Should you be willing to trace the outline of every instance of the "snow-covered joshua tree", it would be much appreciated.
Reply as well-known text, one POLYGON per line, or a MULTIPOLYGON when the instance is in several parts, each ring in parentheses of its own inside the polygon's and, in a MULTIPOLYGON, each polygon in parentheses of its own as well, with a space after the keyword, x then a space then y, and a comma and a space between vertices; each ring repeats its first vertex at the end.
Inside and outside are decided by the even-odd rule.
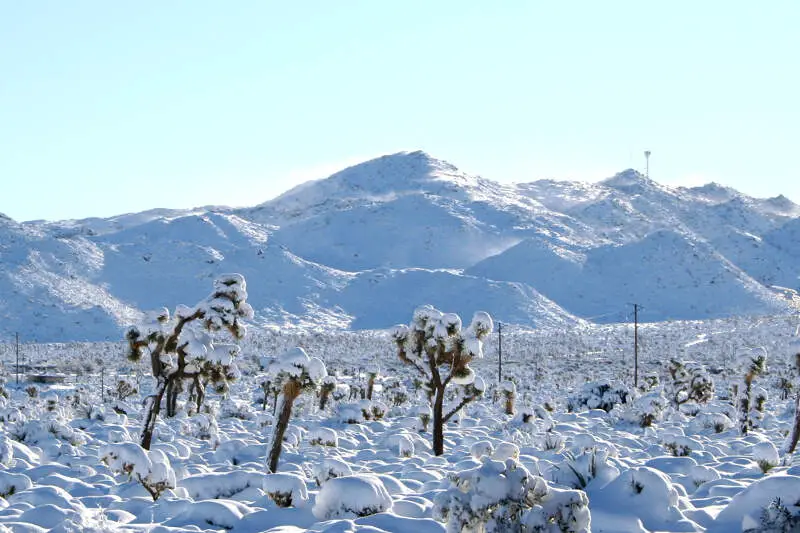
POLYGON ((393 331, 393 338, 397 346, 399 359, 404 363, 415 368, 422 378, 424 388, 432 395, 433 419, 433 447, 435 455, 442 455, 444 451, 443 426, 467 404, 477 398, 483 391, 482 381, 469 366, 472 361, 483 357, 483 340, 494 329, 491 317, 486 312, 476 312, 469 327, 463 330, 460 316, 452 313, 443 313, 428 304, 417 309, 409 326, 403 325, 396 326, 393 331), (458 403, 445 413, 444 408, 445 392, 450 383, 464 387, 458 403))
POLYGON ((302 392, 316 389, 317 385, 327 376, 325 364, 318 358, 309 357, 302 348, 296 347, 272 362, 268 371, 272 377, 272 382, 280 387, 281 393, 278 402, 278 418, 274 426, 269 455, 269 471, 273 473, 277 472, 279 458, 282 450, 283 437, 288 426, 294 402, 302 392))
POLYGON ((166 308, 150 314, 151 322, 128 328, 126 336, 129 345, 128 358, 137 362, 144 356, 149 356, 153 376, 156 381, 154 392, 147 400, 145 419, 140 441, 142 448, 149 450, 161 403, 165 396, 168 413, 174 414, 178 393, 183 382, 190 381, 198 406, 203 402, 205 382, 211 381, 219 390, 224 390, 228 381, 239 375, 234 359, 240 349, 235 344, 215 344, 210 334, 226 330, 236 342, 245 336, 246 328, 242 321, 253 317, 253 309, 247 302, 246 282, 241 274, 225 274, 215 280, 212 293, 194 307, 178 306, 172 318, 166 308))

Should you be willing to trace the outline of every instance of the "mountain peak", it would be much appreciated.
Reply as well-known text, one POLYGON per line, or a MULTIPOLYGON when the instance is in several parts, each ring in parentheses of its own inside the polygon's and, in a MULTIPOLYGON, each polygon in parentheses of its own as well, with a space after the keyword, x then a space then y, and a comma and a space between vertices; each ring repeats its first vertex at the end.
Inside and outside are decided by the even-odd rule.
POLYGON ((623 190, 632 190, 652 187, 656 185, 654 181, 650 179, 637 170, 629 168, 618 173, 614 176, 601 181, 600 184, 607 187, 623 190))
POLYGON ((352 199, 380 200, 422 191, 433 193, 451 192, 477 185, 477 179, 459 171, 457 167, 443 160, 437 159, 422 150, 416 150, 384 155, 344 169, 326 178, 301 184, 278 197, 261 205, 274 207, 282 211, 288 210, 296 211, 333 201, 348 201, 352 199))
POLYGON ((765 201, 774 207, 782 210, 789 211, 794 210, 798 206, 785 195, 781 194, 779 195, 768 199, 765 201))

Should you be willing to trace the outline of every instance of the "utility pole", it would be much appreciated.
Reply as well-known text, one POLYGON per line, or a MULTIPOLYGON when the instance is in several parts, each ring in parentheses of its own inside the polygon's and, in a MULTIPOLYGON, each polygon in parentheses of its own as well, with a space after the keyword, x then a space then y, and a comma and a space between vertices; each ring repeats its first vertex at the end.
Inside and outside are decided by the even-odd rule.
POLYGON ((502 323, 498 321, 498 336, 499 334, 498 341, 498 384, 502 383, 502 323))
POLYGON ((16 362, 16 383, 18 386, 19 382, 19 336, 18 332, 16 333, 15 334, 15 340, 16 362))
POLYGON ((634 383, 636 388, 638 388, 638 315, 639 305, 634 303, 634 369, 634 383))

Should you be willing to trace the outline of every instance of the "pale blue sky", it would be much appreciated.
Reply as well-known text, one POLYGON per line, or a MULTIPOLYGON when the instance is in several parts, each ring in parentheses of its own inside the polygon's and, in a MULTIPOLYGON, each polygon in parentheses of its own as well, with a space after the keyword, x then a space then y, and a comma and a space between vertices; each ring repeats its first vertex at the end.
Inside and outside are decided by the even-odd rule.
POLYGON ((795 155, 800 139, 800 4, 797 0, 745 1, 415 1, 144 1, 140 2, 0 0, 0 211, 18 220, 105 216, 155 207, 188 207, 208 204, 255 205, 306 179, 321 178, 346 165, 391 151, 423 149, 468 171, 501 181, 528 181, 545 177, 596 180, 628 167, 643 168, 642 150, 652 149, 651 176, 668 184, 718 181, 757 196, 784 194, 800 203, 800 165, 795 155))

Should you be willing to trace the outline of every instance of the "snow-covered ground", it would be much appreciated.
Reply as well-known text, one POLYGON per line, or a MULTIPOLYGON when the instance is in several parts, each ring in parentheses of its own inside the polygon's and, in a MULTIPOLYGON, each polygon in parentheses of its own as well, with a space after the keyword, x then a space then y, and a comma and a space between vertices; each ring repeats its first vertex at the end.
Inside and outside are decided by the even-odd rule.
MULTIPOLYGON (((795 531, 800 523, 800 468, 784 450, 793 426, 798 382, 795 361, 798 316, 650 324, 640 327, 639 390, 633 387, 633 326, 629 324, 531 330, 503 328, 503 381, 497 378, 497 332, 488 338, 472 369, 485 383, 485 393, 445 424, 443 456, 433 455, 431 407, 414 368, 400 360, 390 332, 304 332, 297 330, 250 331, 237 358, 241 375, 223 395, 210 389, 199 413, 181 392, 175 417, 159 416, 152 448, 145 452, 138 443, 146 408, 143 399, 154 390, 150 364, 127 362, 121 343, 22 344, 24 363, 56 365, 49 371, 67 374, 66 383, 55 385, 14 384, 14 345, 0 345, 7 381, 0 402, 0 532, 99 531, 370 532, 480 531, 684 532, 795 531), (283 442, 277 473, 269 473, 267 461, 276 418, 275 367, 287 377, 298 360, 309 357, 322 359, 328 378, 317 363, 313 375, 316 389, 307 388, 298 395, 283 442), (747 375, 764 355, 767 368, 747 375), (321 390, 328 388, 326 405, 320 409, 321 390), (100 392, 101 367, 106 392, 100 392), (308 357, 292 349, 301 345, 308 357)), ((453 386, 444 400, 449 407, 461 397, 453 386)))

